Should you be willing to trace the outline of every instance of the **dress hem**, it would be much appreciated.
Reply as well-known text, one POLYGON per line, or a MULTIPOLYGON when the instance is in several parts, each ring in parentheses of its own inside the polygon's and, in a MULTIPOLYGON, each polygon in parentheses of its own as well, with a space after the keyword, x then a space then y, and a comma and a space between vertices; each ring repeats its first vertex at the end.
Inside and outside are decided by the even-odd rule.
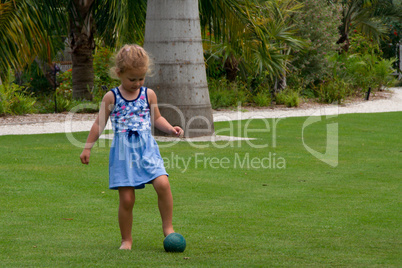
POLYGON ((109 186, 109 189, 112 190, 118 190, 118 188, 123 187, 133 187, 135 189, 144 189, 146 184, 152 184, 153 181, 157 178, 161 176, 165 175, 169 177, 169 174, 167 173, 161 173, 153 178, 147 182, 134 186, 135 185, 123 185, 109 186))

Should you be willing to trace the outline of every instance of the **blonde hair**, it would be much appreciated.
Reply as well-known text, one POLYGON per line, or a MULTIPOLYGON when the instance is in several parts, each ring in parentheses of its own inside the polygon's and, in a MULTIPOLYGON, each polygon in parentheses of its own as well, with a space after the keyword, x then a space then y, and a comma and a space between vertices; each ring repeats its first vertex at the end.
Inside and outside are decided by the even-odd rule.
POLYGON ((148 53, 140 46, 135 44, 127 44, 122 47, 117 53, 114 57, 114 62, 115 66, 110 69, 110 74, 112 78, 118 79, 118 73, 124 73, 127 69, 146 68, 147 70, 147 75, 150 75, 152 63, 148 53))

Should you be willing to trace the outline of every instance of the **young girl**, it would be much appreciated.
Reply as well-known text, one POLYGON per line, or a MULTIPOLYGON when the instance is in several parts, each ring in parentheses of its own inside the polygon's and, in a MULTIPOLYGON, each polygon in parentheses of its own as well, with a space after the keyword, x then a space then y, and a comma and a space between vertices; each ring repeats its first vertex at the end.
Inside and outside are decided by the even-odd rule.
POLYGON ((153 125, 160 130, 166 133, 178 136, 183 135, 183 130, 179 126, 172 127, 160 113, 157 104, 157 98, 154 91, 143 86, 150 62, 147 52, 141 47, 137 45, 126 45, 116 54, 115 66, 112 70, 121 81, 121 85, 106 93, 102 101, 100 112, 91 129, 84 149, 80 157, 82 164, 88 164, 92 147, 103 131, 110 116, 114 131, 114 135, 109 158, 109 188, 119 190, 119 204, 118 217, 122 240, 120 249, 131 249, 132 243, 132 226, 133 216, 132 211, 135 200, 135 189, 143 189, 148 182, 152 184, 158 196, 158 205, 162 221, 162 227, 165 236, 173 232, 172 220, 173 200, 167 174, 157 145, 151 133, 151 116, 153 125))

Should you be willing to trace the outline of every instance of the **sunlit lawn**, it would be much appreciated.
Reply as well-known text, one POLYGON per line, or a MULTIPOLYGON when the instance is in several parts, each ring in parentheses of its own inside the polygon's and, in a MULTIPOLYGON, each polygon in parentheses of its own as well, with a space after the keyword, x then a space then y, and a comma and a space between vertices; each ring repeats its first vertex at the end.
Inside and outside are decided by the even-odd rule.
MULTIPOLYGON (((80 267, 109 266, 117 267, 201 266, 295 266, 345 266, 356 267, 379 266, 401 266, 401 234, 402 112, 389 113, 341 115, 328 122, 324 120, 306 127, 303 134, 305 144, 317 152, 325 153, 327 123, 338 123, 339 145, 338 166, 332 167, 316 158, 303 147, 302 128, 306 118, 289 118, 278 121, 273 132, 273 119, 259 120, 236 122, 217 122, 214 127, 222 133, 243 136, 246 123, 253 141, 190 144, 182 142, 170 147, 165 143, 159 143, 168 169, 175 203, 174 212, 174 228, 187 238, 187 248, 184 253, 172 254, 164 252, 162 244, 163 239, 155 193, 151 185, 137 191, 134 212, 134 243, 132 251, 119 251, 120 237, 117 220, 118 195, 116 191, 108 190, 108 163, 109 141, 103 141, 93 149, 90 166, 80 165, 79 156, 81 149, 73 146, 64 134, 12 136, 0 136, 0 266, 80 267), (266 129, 262 133, 251 130, 266 129)), ((73 138, 84 142, 88 133, 75 133, 73 138)))

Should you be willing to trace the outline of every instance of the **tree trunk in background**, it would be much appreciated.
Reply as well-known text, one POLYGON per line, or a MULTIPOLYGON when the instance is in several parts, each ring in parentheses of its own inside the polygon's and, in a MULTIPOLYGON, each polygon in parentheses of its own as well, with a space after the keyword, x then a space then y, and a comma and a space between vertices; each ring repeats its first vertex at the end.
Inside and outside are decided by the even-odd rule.
POLYGON ((73 0, 72 7, 69 13, 70 19, 70 35, 69 39, 72 52, 72 68, 73 90, 73 99, 82 99, 91 100, 92 96, 91 91, 94 85, 93 55, 93 51, 95 47, 94 38, 94 33, 95 29, 91 12, 91 7, 94 1, 95 0, 73 0))
MULTIPOLYGON (((173 125, 179 125, 184 129, 186 137, 206 136, 214 134, 212 111, 209 96, 203 52, 200 26, 198 4, 198 0, 148 0, 147 9, 144 47, 150 54, 154 62, 153 76, 146 78, 146 85, 156 91, 160 113, 173 125)), ((156 135, 163 134, 155 130, 156 135)))

